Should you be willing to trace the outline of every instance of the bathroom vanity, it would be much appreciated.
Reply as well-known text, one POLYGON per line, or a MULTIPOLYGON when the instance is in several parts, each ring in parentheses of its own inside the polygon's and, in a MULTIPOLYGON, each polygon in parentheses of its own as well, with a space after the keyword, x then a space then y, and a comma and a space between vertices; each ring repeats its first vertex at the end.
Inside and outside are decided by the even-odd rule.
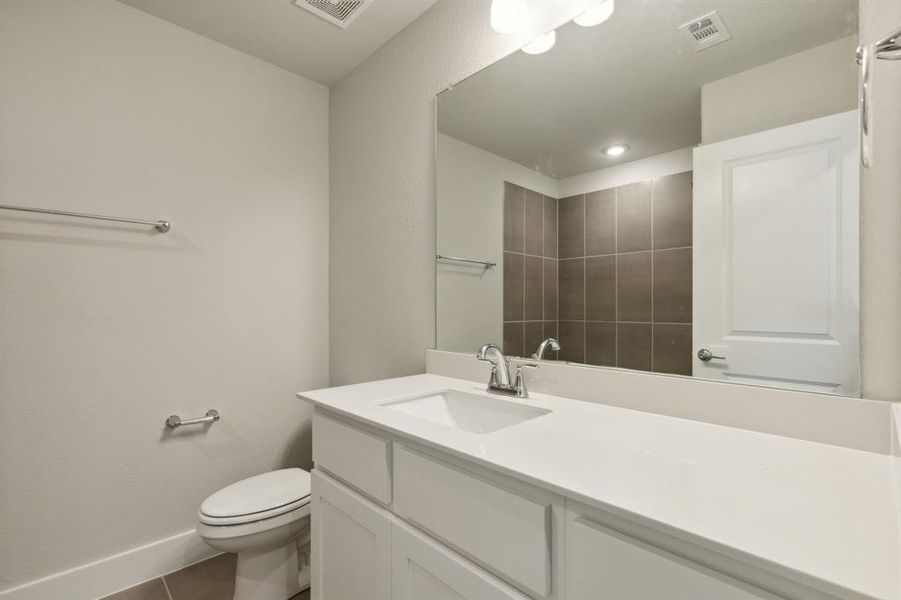
POLYGON ((426 374, 298 394, 315 406, 313 430, 313 597, 322 600, 361 598, 404 600, 473 599, 635 600, 866 599, 901 599, 901 532, 891 456, 541 394, 518 400, 486 392, 484 383, 426 374))

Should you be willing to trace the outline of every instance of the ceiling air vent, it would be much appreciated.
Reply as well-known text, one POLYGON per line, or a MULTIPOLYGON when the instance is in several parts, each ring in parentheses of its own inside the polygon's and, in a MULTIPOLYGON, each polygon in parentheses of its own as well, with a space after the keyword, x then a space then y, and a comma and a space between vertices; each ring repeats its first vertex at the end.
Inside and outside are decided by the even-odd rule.
POLYGON ((687 38, 694 49, 699 52, 713 46, 730 40, 732 36, 726 28, 719 14, 715 11, 709 13, 680 26, 679 28, 687 38))
POLYGON ((294 4, 312 13, 317 16, 342 29, 346 29, 373 0, 294 0, 294 4))

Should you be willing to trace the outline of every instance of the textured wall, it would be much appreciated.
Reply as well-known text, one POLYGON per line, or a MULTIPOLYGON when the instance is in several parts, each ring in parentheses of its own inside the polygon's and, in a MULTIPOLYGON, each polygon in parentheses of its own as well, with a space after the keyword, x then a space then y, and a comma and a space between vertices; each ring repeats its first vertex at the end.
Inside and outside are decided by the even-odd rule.
MULTIPOLYGON (((862 172, 861 239, 861 321, 862 393, 867 398, 901 400, 901 280, 901 168, 901 111, 898 100, 901 96, 901 63, 889 61, 876 61, 872 74, 873 80, 874 166, 862 172)), ((901 26, 901 0, 862 0, 860 4, 861 41, 871 43, 883 38, 901 26)))
POLYGON ((111 0, 61 2, 4 0, 0 5, 0 202, 173 221, 172 232, 154 235, 149 228, 1 213, 0 226, 0 590, 192 528, 201 499, 231 481, 280 466, 309 463, 309 410, 294 398, 295 391, 327 385, 328 90, 321 86, 111 0), (223 418, 205 433, 193 427, 170 436, 162 424, 168 415, 194 416, 217 407, 223 418))
MULTIPOLYGON (((424 349, 435 344, 435 94, 522 45, 529 36, 500 36, 489 28, 489 0, 468 1, 442 0, 331 89, 330 104, 330 251, 331 371, 333 385, 420 372, 425 369, 424 349)), ((583 2, 541 1, 531 3, 537 16, 533 33, 560 25, 580 12, 583 2)))

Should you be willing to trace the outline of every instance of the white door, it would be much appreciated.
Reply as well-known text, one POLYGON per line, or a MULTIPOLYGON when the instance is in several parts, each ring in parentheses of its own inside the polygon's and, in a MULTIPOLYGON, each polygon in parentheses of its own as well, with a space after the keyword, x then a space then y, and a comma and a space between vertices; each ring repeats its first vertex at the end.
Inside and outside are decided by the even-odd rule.
POLYGON ((604 527, 580 511, 567 509, 565 541, 566 598, 573 600, 785 600, 769 593, 697 564, 604 527))
POLYGON ((693 374, 699 377, 854 396, 859 393, 859 171, 858 119, 856 110, 699 147, 694 150, 693 263, 693 374), (697 354, 704 349, 714 356, 705 362, 697 354))
POLYGON ((320 600, 388 600, 390 596, 391 521, 388 515, 360 496, 314 470, 311 474, 312 484, 312 583, 312 598, 320 600))
POLYGON ((392 600, 527 600, 527 597, 422 534, 403 524, 395 522, 392 529, 392 600))

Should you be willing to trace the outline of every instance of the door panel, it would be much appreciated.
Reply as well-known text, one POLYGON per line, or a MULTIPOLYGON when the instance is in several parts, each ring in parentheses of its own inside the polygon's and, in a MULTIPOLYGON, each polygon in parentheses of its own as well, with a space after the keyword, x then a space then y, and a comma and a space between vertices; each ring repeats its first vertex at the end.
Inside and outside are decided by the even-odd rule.
POLYGON ((319 600, 387 600, 390 596, 390 571, 391 525, 389 516, 364 499, 314 470, 312 475, 312 597, 319 600))
POLYGON ((527 597, 422 534, 403 524, 395 522, 392 528, 392 600, 526 600, 527 597))
POLYGON ((700 147, 694 153, 694 210, 693 321, 694 353, 703 347, 722 357, 705 362, 694 356, 694 376, 849 395, 859 394, 858 354, 859 350, 859 214, 857 112, 852 111, 700 147))

